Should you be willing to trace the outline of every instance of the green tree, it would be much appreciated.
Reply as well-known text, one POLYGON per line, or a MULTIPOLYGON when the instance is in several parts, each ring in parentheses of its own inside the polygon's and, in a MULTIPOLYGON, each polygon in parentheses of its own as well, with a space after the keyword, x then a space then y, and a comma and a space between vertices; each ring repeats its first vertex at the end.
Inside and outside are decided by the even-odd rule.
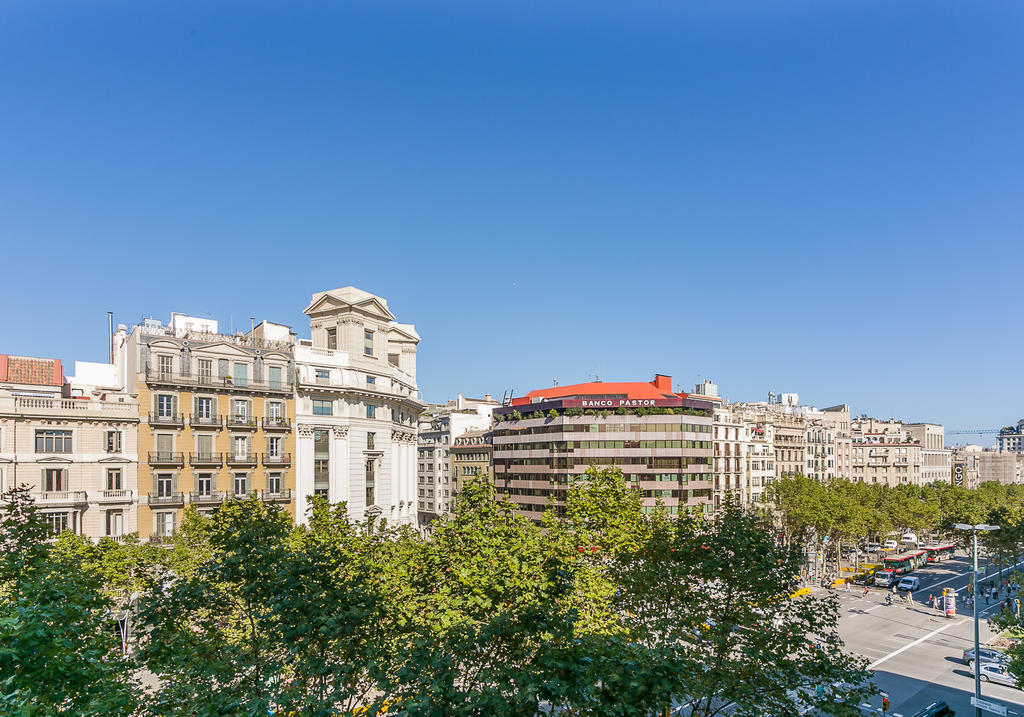
POLYGON ((48 536, 47 525, 34 506, 26 489, 16 489, 5 495, 5 508, 0 518, 0 698, 0 711, 5 715, 28 717, 62 715, 106 715, 129 714, 136 708, 137 694, 133 666, 122 657, 121 644, 111 612, 112 603, 102 594, 100 581, 69 554, 58 552, 45 542, 48 536))

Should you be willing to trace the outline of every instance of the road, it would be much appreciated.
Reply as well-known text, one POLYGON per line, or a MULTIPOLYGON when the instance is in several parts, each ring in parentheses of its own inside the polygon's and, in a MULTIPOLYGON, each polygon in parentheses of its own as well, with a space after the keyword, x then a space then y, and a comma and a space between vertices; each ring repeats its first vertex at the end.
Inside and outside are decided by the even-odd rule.
MULTIPOLYGON (((877 686, 890 695, 890 717, 906 717, 937 700, 945 700, 958 715, 972 716, 973 675, 960 659, 964 650, 973 647, 973 622, 970 612, 959 598, 957 616, 949 619, 927 605, 929 592, 940 594, 943 587, 954 587, 964 597, 970 578, 970 562, 961 556, 914 572, 921 580, 921 588, 914 593, 915 603, 911 606, 895 603, 891 606, 884 605, 885 589, 871 588, 867 597, 862 596, 863 588, 847 594, 843 589, 837 590, 841 604, 839 629, 848 649, 869 659, 877 686)), ((1024 716, 1024 691, 1006 686, 982 683, 982 697, 1006 706, 1009 714, 1024 716)), ((995 636, 982 621, 979 640, 984 644, 995 636)), ((986 606, 983 601, 979 606, 979 613, 985 618, 1000 607, 996 604, 986 606)), ((865 713, 880 713, 880 699, 875 697, 864 709, 865 713)))

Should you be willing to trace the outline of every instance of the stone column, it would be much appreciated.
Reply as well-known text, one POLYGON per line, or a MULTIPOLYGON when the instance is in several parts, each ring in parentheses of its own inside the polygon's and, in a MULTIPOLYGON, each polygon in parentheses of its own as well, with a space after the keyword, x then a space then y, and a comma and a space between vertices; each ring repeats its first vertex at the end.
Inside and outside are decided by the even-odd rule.
POLYGON ((299 424, 297 428, 295 469, 296 467, 296 518, 297 524, 305 524, 307 520, 308 501, 314 490, 314 456, 313 427, 299 424))
POLYGON ((350 493, 350 467, 349 444, 348 438, 349 430, 348 426, 333 426, 332 431, 332 440, 330 446, 330 484, 329 493, 331 502, 346 502, 351 504, 352 500, 350 493))

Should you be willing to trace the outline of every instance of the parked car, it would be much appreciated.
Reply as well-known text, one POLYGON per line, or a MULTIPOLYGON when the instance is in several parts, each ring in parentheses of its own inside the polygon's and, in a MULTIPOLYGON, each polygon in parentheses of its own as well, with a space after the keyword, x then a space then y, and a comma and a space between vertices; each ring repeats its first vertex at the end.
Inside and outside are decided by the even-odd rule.
POLYGON ((892 539, 884 540, 883 549, 886 550, 893 550, 897 549, 898 545, 897 541, 892 539))
POLYGON ((915 591, 919 589, 920 585, 920 581, 918 577, 914 576, 904 576, 897 584, 897 589, 903 591, 915 591))
POLYGON ((990 662, 979 664, 980 681, 989 682, 1016 687, 1018 686, 1018 678, 1005 667, 1007 666, 997 663, 990 662))
MULTIPOLYGON (((1002 664, 1008 664, 1010 660, 1006 654, 993 648, 985 647, 981 647, 980 654, 982 663, 992 662, 1002 664)), ((974 647, 963 652, 962 660, 965 664, 972 665, 974 660, 975 654, 974 647)))

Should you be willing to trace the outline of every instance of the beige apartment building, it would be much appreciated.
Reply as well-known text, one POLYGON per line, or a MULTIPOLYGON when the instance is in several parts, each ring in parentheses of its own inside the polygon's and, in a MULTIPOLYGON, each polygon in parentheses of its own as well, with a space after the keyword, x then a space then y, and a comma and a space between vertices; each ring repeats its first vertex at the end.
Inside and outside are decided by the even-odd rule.
POLYGON ((944 429, 942 425, 925 423, 904 423, 903 427, 908 437, 912 440, 920 443, 922 460, 921 471, 921 484, 929 484, 939 482, 948 482, 951 472, 951 461, 952 451, 944 446, 944 429))
POLYGON ((806 423, 804 417, 796 415, 778 414, 773 418, 774 434, 775 468, 776 477, 805 473, 807 444, 806 423))
POLYGON ((452 476, 452 509, 466 480, 475 476, 480 476, 493 483, 493 465, 492 434, 491 429, 468 431, 455 438, 451 448, 452 476))
POLYGON ((102 364, 75 364, 80 380, 102 376, 97 386, 64 379, 61 360, 55 359, 0 355, 0 493, 16 486, 27 486, 54 533, 68 530, 93 539, 108 537, 116 539, 137 530, 137 453, 138 405, 131 397, 116 389, 112 371, 104 373, 102 364))
POLYGON ((141 538, 167 539, 178 529, 185 506, 191 504, 208 514, 225 501, 255 496, 295 514, 294 436, 292 429, 295 418, 293 351, 294 338, 286 326, 263 322, 246 333, 218 334, 216 321, 174 313, 166 326, 152 318, 128 331, 122 325, 114 335, 114 361, 131 391, 137 395, 139 414, 140 497, 138 531, 141 538))

